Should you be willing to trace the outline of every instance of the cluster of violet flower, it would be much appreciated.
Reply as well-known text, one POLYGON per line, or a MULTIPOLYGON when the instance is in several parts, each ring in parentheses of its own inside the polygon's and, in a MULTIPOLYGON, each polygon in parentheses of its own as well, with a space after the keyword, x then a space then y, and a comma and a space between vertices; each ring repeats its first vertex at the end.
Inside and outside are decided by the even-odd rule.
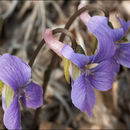
MULTIPOLYGON (((96 16, 90 17, 88 13, 85 12, 80 15, 80 17, 83 22, 87 27, 92 34, 97 38, 98 42, 97 53, 91 56, 87 56, 87 55, 75 52, 72 48, 70 44, 65 44, 55 39, 52 33, 51 29, 47 29, 44 34, 44 39, 49 48, 53 50, 56 54, 67 59, 69 62, 69 75, 71 79, 71 84, 72 88, 71 95, 72 101, 75 106, 83 112, 86 111, 89 117, 92 115, 92 110, 94 106, 95 102, 95 94, 93 88, 102 91, 106 91, 112 88, 112 84, 116 75, 120 68, 120 64, 126 67, 130 68, 130 43, 116 43, 121 39, 122 39, 124 35, 127 31, 130 26, 130 21, 126 22, 123 20, 117 17, 122 26, 121 28, 117 29, 113 29, 109 27, 108 22, 108 18, 104 16, 96 16)), ((21 117, 20 108, 21 104, 29 108, 37 108, 43 105, 43 91, 41 87, 37 84, 31 81, 31 69, 29 65, 19 58, 15 56, 9 54, 5 54, 0 57, 0 93, 2 90, 2 106, 4 110, 4 123, 7 129, 21 129, 21 117)), ((83 5, 79 5, 79 8, 83 7, 83 5)))
MULTIPOLYGON (((71 84, 72 88, 71 93, 71 98, 74 105, 83 112, 86 110, 89 118, 92 114, 92 110, 94 106, 95 102, 95 94, 93 88, 94 88, 101 91, 106 91, 112 88, 112 84, 116 75, 119 71, 120 67, 120 64, 126 67, 130 68, 130 43, 126 43, 126 42, 121 43, 119 42, 123 37, 128 30, 130 26, 130 21, 126 22, 122 19, 116 16, 121 25, 121 28, 117 29, 115 29, 111 28, 108 24, 108 18, 104 16, 95 16, 91 17, 87 12, 83 12, 80 16, 80 18, 82 21, 87 27, 90 32, 96 37, 98 42, 97 53, 91 56, 88 56, 84 54, 78 53, 77 53, 72 49, 70 44, 69 43, 65 44, 55 39, 52 33, 51 29, 46 29, 45 33, 44 34, 44 38, 49 48, 53 50, 56 54, 63 58, 63 57, 69 60, 70 62, 69 69, 69 73, 71 80, 71 84)), ((84 6, 83 5, 79 5, 79 9, 84 6)))

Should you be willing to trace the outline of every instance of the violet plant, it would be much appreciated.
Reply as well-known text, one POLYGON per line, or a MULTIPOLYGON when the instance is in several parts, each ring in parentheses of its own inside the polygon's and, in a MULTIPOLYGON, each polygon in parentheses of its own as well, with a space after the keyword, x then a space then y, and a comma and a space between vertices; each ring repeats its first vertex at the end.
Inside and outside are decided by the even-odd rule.
MULTIPOLYGON (((21 104, 29 108, 38 108, 35 113, 35 120, 38 120, 38 116, 40 109, 39 107, 43 105, 43 91, 45 95, 46 88, 51 72, 47 75, 46 83, 44 87, 42 88, 37 84, 31 81, 31 68, 40 50, 45 42, 49 48, 53 50, 56 54, 65 59, 65 73, 67 81, 69 82, 71 78, 71 84, 72 88, 71 93, 71 98, 74 105, 83 112, 87 110, 88 117, 92 116, 92 110, 95 104, 96 96, 95 98, 94 88, 101 91, 106 91, 112 88, 112 83, 116 74, 119 70, 119 64, 123 65, 126 67, 130 67, 130 58, 129 60, 130 52, 129 54, 130 48, 130 43, 117 43, 124 35, 127 31, 130 25, 130 21, 126 22, 121 19, 117 17, 123 28, 117 29, 112 29, 108 24, 108 18, 105 16, 95 16, 91 17, 87 12, 82 12, 90 8, 88 7, 90 6, 84 7, 80 4, 79 9, 69 20, 65 27, 67 30, 79 14, 81 19, 85 24, 91 33, 94 34, 98 41, 97 53, 91 56, 87 56, 84 52, 80 46, 81 51, 76 51, 78 45, 72 46, 68 43, 63 45, 64 36, 62 34, 59 41, 54 38, 53 34, 61 32, 71 37, 74 36, 70 32, 64 29, 59 29, 55 30, 47 29, 44 34, 44 38, 39 44, 32 56, 31 61, 30 59, 29 65, 19 58, 15 56, 9 54, 5 54, 0 57, 0 92, 2 92, 2 106, 4 110, 4 123, 7 129, 21 129, 21 121, 20 104, 21 104)), ((49 65, 48 69, 45 73, 49 71, 53 69, 53 65, 49 65), (52 67, 51 69, 49 67, 52 67)), ((72 44, 77 42, 72 38, 72 43, 72 44)), ((53 64, 54 56, 53 58, 52 62, 53 64)))
MULTIPOLYGON (((70 44, 68 44, 64 45, 63 43, 58 41, 53 37, 51 29, 47 29, 44 34, 44 38, 46 42, 46 43, 49 47, 51 49, 61 57, 65 57, 67 59, 71 62, 69 66, 69 72, 71 79, 71 84, 72 88, 71 93, 71 97, 73 104, 83 112, 83 111, 87 111, 87 112, 89 118, 92 114, 92 110, 94 106, 95 102, 95 95, 93 89, 92 90, 93 87, 101 91, 106 91, 112 88, 112 83, 114 80, 115 75, 119 70, 119 64, 121 64, 127 67, 129 67, 130 63, 129 57, 130 53, 129 52, 129 48, 130 44, 128 43, 120 43, 118 44, 114 42, 117 41, 121 39, 128 29, 130 25, 130 22, 124 22, 122 19, 118 18, 122 26, 122 28, 118 29, 113 29, 109 27, 108 22, 108 18, 104 16, 96 16, 90 17, 89 14, 84 12, 84 13, 80 15, 81 20, 86 24, 90 32, 94 34, 98 41, 97 53, 91 56, 88 56, 84 54, 78 53, 77 53, 71 48, 70 44)), ((81 8, 81 4, 80 7, 78 8, 81 8)))

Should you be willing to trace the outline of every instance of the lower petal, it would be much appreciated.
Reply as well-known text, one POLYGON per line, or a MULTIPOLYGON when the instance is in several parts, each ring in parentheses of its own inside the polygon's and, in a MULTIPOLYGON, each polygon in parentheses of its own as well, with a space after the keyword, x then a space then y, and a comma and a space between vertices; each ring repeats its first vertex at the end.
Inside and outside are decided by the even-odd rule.
POLYGON ((43 92, 42 88, 38 85, 32 82, 31 82, 24 88, 25 94, 22 98, 21 96, 21 100, 26 107, 31 108, 37 108, 41 106, 42 104, 43 106, 43 92))
POLYGON ((113 70, 111 60, 110 61, 108 60, 101 62, 98 66, 90 70, 93 72, 89 75, 89 79, 94 88, 95 88, 101 91, 106 91, 112 88, 113 76, 113 70))
POLYGON ((20 108, 18 100, 18 97, 15 97, 12 102, 6 110, 4 116, 4 123, 7 129, 17 129, 17 130, 21 129, 21 124, 20 126, 21 119, 20 108))
POLYGON ((84 73, 80 75, 74 83, 72 87, 72 89, 71 96, 73 104, 83 112, 86 110, 88 114, 88 116, 89 118, 92 114, 92 110, 94 106, 95 102, 95 95, 93 90, 88 80, 85 79, 85 73, 84 73))

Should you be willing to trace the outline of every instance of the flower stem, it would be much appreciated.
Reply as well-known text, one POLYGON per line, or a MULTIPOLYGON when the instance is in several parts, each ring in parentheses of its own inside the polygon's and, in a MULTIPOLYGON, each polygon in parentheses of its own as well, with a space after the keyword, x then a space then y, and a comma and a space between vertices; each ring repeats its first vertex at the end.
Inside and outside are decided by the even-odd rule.
MULTIPOLYGON (((57 63, 57 58, 58 58, 56 54, 54 52, 54 55, 53 55, 50 63, 48 67, 44 73, 43 86, 42 84, 43 92, 43 98, 44 100, 46 90, 51 74, 52 70, 54 69, 58 62, 57 63)), ((58 29, 54 29, 53 32, 52 30, 53 34, 60 33, 62 33, 68 36, 70 39, 74 47, 75 45, 76 47, 76 43, 77 44, 75 39, 71 32, 68 31, 68 30, 61 28, 56 28, 58 29)), ((44 38, 39 44, 35 51, 34 52, 29 62, 30 67, 32 67, 35 60, 40 50, 45 43, 45 42, 44 38)), ((39 121, 40 111, 41 113, 41 107, 37 108, 35 112, 33 121, 32 126, 31 130, 32 129, 37 129, 39 121)), ((63 41, 62 38, 61 40, 63 41)))
MULTIPOLYGON (((70 18, 66 24, 64 28, 67 29, 69 29, 72 24, 77 17, 82 13, 87 10, 100 10, 104 12, 105 16, 109 18, 109 12, 103 9, 104 8, 100 5, 94 4, 90 4, 92 5, 87 5, 84 7, 76 11, 70 18)), ((62 39, 63 41, 65 36, 63 33, 60 38, 61 43, 62 41, 62 39)))

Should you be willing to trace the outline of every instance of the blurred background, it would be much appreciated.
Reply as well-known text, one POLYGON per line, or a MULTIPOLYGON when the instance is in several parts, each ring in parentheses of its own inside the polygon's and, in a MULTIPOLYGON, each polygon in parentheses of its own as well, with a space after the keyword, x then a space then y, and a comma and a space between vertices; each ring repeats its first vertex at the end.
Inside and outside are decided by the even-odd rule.
MULTIPOLYGON (((28 63, 35 49, 40 41, 42 40, 43 34, 46 28, 54 29, 60 27, 64 27, 66 23, 72 14, 76 11, 79 4, 81 2, 88 4, 94 3, 103 5, 102 7, 109 11, 110 15, 110 20, 115 28, 121 27, 120 23, 119 23, 115 17, 116 14, 125 20, 130 20, 130 1, 120 0, 105 0, 107 1, 91 0, 44 0, 34 1, 29 0, 25 1, 9 0, 1 0, 0 3, 0 54, 6 53, 10 53, 17 56, 21 58, 28 63)), ((40 116, 39 125, 36 129, 130 129, 130 70, 121 66, 120 71, 114 82, 111 90, 104 92, 95 91, 96 95, 96 103, 92 112, 93 114, 91 118, 88 118, 86 113, 81 112, 72 104, 70 96, 71 87, 66 81, 64 76, 63 65, 62 60, 57 57, 58 63, 53 70, 50 77, 49 82, 47 86, 47 90, 45 95, 44 104, 41 109, 40 116)), ((48 67, 51 61, 51 57, 55 54, 46 46, 44 46, 40 52, 32 69, 32 77, 38 84, 42 86, 44 77, 46 77, 44 73, 48 67)), ((93 44, 95 40, 93 36, 88 31, 84 24, 80 21, 78 17, 73 24, 70 30, 75 37, 77 42, 84 48, 89 56, 93 48, 93 44)), ((22 108, 22 125, 23 129, 31 129, 33 125, 33 121, 35 110, 24 108, 22 108)), ((1 96, 0 99, 0 129, 5 129, 3 122, 3 112, 1 104, 1 96)), ((97 14, 102 15, 102 12, 90 12, 91 16, 97 14)), ((130 32, 127 32, 126 38, 130 41, 130 32)), ((64 39, 64 43, 66 43, 68 39, 64 39)), ((57 39, 58 37, 61 35, 57 35, 57 39)))

